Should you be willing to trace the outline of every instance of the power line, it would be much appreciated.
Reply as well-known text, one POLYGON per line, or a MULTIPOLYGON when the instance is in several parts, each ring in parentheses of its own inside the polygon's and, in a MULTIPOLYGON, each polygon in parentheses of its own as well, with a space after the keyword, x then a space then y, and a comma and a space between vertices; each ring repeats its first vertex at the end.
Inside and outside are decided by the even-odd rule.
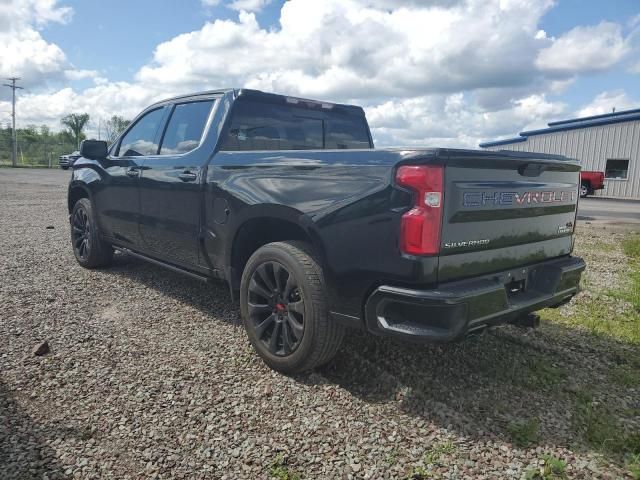
POLYGON ((11 84, 2 84, 12 89, 12 166, 15 167, 17 166, 17 143, 16 120, 15 106, 16 102, 16 89, 22 89, 24 88, 16 85, 17 80, 20 80, 20 77, 11 77, 6 79, 11 81, 11 84))

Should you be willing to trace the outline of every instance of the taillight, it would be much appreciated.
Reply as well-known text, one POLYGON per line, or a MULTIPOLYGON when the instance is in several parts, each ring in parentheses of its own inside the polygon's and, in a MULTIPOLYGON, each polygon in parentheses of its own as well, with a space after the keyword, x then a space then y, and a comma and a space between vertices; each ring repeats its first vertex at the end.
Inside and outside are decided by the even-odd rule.
POLYGON ((401 222, 400 247, 402 252, 413 255, 435 255, 439 253, 442 216, 443 190, 443 167, 436 165, 406 165, 398 168, 396 176, 397 184, 411 189, 415 192, 414 199, 414 207, 403 215, 401 222))

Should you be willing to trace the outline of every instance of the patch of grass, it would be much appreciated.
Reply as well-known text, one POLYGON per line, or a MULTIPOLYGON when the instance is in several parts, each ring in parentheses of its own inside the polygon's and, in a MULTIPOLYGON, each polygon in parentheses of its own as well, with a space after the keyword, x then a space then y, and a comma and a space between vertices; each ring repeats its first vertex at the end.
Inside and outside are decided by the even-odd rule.
POLYGON ((523 421, 511 422, 507 428, 514 443, 520 447, 525 447, 537 442, 539 438, 539 425, 537 420, 533 418, 528 419, 523 421))
POLYGON ((457 449, 453 443, 448 441, 431 446, 426 452, 423 459, 424 463, 429 464, 434 464, 438 465, 440 463, 442 456, 446 455, 450 455, 455 453, 457 449))
POLYGON ((622 246, 623 244, 623 249, 626 255, 635 260, 640 261, 640 235, 636 234, 628 237, 623 241, 622 246))
POLYGON ((486 357, 475 363, 472 367, 478 369, 495 380, 536 391, 554 388, 567 377, 567 372, 553 364, 549 358, 538 354, 533 354, 520 346, 516 346, 511 351, 499 356, 486 357))
POLYGON ((639 370, 628 365, 618 365, 612 370, 611 377, 614 382, 620 385, 627 386, 636 386, 640 385, 640 370, 639 370))
POLYGON ((582 326, 595 335, 599 335, 613 337, 636 345, 640 344, 640 235, 635 235, 626 238, 622 243, 622 247, 629 260, 630 268, 628 282, 624 282, 624 286, 615 286, 607 292, 591 291, 592 296, 580 298, 573 304, 573 310, 570 316, 564 315, 562 309, 546 309, 542 311, 542 316, 546 319, 573 326, 582 326), (626 311, 619 311, 617 303, 612 303, 611 299, 623 300, 631 305, 631 309, 627 308, 626 311))
POLYGON ((635 480, 640 480, 640 453, 629 456, 627 463, 627 468, 631 476, 635 480))
POLYGON ((282 453, 279 453, 275 458, 269 467, 269 474, 271 478, 278 480, 301 480, 301 475, 294 471, 290 471, 286 459, 282 453))
POLYGON ((625 299, 632 304, 636 312, 640 313, 640 235, 634 235, 627 238, 623 242, 623 249, 626 255, 631 259, 632 265, 632 270, 630 274, 631 285, 630 290, 623 293, 625 299))
POLYGON ((617 450, 616 444, 621 433, 612 414, 603 406, 591 402, 578 406, 577 413, 583 436, 588 443, 598 448, 605 450, 617 450))
POLYGON ((398 461, 398 457, 399 453, 397 449, 393 448, 387 455, 386 459, 386 463, 390 466, 391 466, 395 465, 398 461))
POLYGON ((556 384, 563 380, 566 376, 566 372, 560 368, 554 365, 545 357, 535 357, 530 360, 527 365, 530 373, 529 382, 534 386, 543 386, 548 387, 556 384))
POLYGON ((427 479, 432 478, 433 474, 424 468, 424 467, 418 466, 413 468, 411 472, 405 477, 405 480, 423 480, 427 479))
POLYGON ((544 464, 538 468, 534 468, 528 469, 525 473, 525 479, 530 480, 559 480, 568 478, 566 474, 566 462, 551 455, 543 455, 544 464))
POLYGON ((640 315, 628 315, 620 314, 615 311, 610 306, 596 299, 585 302, 576 302, 575 309, 570 316, 563 315, 561 309, 546 309, 541 312, 543 318, 570 326, 586 328, 592 334, 598 336, 611 337, 630 342, 636 344, 640 344, 640 315))
POLYGON ((617 454, 623 454, 640 455, 640 433, 626 433, 620 426, 616 418, 606 406, 599 404, 591 399, 586 398, 578 398, 575 416, 578 430, 581 434, 586 442, 599 450, 617 454))
POLYGON ((587 386, 588 387, 581 387, 575 392, 577 404, 580 406, 586 405, 593 401, 594 396, 594 392, 591 387, 587 386))

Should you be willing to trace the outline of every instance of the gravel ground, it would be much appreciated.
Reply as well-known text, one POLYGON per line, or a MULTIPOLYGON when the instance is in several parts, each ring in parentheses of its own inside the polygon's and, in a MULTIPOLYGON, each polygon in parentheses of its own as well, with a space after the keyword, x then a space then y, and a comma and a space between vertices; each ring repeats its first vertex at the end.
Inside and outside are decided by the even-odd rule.
MULTIPOLYGON (((312 374, 289 377, 270 372, 253 353, 239 323, 239 312, 224 286, 210 286, 118 254, 114 267, 92 272, 78 267, 69 246, 64 183, 18 184, 7 170, 0 170, 0 411, 0 478, 295 478, 295 472, 306 478, 408 478, 411 472, 429 472, 433 478, 521 478, 548 453, 566 461, 568 478, 626 478, 625 461, 585 442, 577 423, 576 396, 586 389, 616 411, 630 412, 619 429, 638 429, 639 388, 614 382, 610 374, 625 354, 638 352, 638 347, 594 336, 580 329, 548 322, 532 332, 504 326, 460 343, 444 346, 422 346, 403 344, 353 332, 332 364, 312 374), (517 446, 513 425, 534 421, 536 436, 528 446, 517 446), (47 339, 51 352, 37 357, 32 349, 47 339)), ((578 252, 590 260, 586 293, 620 282, 627 265, 619 247, 620 234, 584 226, 578 237, 578 252), (605 256, 593 247, 608 244, 605 256)), ((571 303, 562 310, 571 313, 571 303)))

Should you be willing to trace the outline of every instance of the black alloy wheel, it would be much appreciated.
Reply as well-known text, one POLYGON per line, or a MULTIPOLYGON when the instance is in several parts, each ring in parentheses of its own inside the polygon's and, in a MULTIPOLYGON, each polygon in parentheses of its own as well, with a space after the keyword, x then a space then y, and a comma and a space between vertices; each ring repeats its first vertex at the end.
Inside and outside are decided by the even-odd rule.
POLYGON ((311 244, 298 241, 282 241, 267 244, 257 249, 251 256, 244 267, 240 285, 240 306, 243 323, 249 340, 258 354, 268 366, 278 371, 288 374, 305 372, 328 362, 334 357, 342 342, 344 335, 344 326, 334 321, 329 314, 323 271, 311 244))
POLYGON ((71 232, 70 231, 71 242, 75 258, 82 267, 89 268, 94 268, 107 266, 111 263, 113 256, 113 249, 111 245, 103 239, 99 232, 98 225, 91 201, 87 198, 81 198, 73 206, 69 219, 71 232))
POLYGON ((248 289, 248 316, 257 337, 266 347, 271 354, 282 357, 289 355, 297 349, 303 337, 305 329, 305 304, 297 281, 293 273, 280 263, 276 261, 267 261, 258 266, 251 277, 248 289))
POLYGON ((91 238, 90 221, 88 213, 84 208, 80 207, 74 211, 71 223, 72 227, 72 236, 73 246, 77 257, 81 260, 87 261, 91 253, 91 238))

